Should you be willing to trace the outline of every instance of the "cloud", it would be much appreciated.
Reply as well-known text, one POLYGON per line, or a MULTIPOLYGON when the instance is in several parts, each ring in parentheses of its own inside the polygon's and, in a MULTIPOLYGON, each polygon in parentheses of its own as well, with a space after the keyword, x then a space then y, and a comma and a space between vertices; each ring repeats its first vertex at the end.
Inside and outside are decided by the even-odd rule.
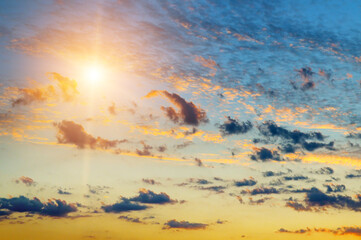
POLYGON ((297 175, 293 176, 286 176, 282 178, 286 181, 290 181, 292 180, 294 181, 303 180, 307 180, 308 178, 307 176, 297 175))
POLYGON ((261 148, 255 148, 255 153, 250 156, 251 160, 256 161, 261 161, 263 162, 275 160, 273 161, 284 161, 284 159, 282 159, 277 151, 273 151, 263 147, 261 148))
POLYGON ((141 141, 141 143, 143 146, 143 150, 137 149, 136 148, 136 153, 140 156, 152 156, 152 153, 149 151, 154 148, 153 147, 149 145, 148 145, 143 141, 141 141))
POLYGON ((58 84, 57 85, 60 90, 61 90, 63 98, 66 101, 72 101, 79 93, 77 89, 77 83, 76 81, 69 78, 63 76, 55 72, 50 73, 50 74, 53 79, 57 81, 58 84))
POLYGON ((41 88, 21 88, 17 89, 18 95, 22 95, 18 98, 13 100, 12 102, 12 106, 14 107, 18 105, 29 105, 35 102, 44 102, 55 95, 55 89, 52 85, 47 87, 41 88))
POLYGON ((58 189, 58 194, 63 195, 70 195, 73 194, 69 192, 61 189, 58 189))
POLYGON ((109 106, 108 109, 109 113, 113 115, 114 115, 118 114, 116 112, 116 108, 115 103, 111 103, 113 104, 109 106))
POLYGON ((145 183, 152 185, 158 185, 162 183, 156 181, 153 179, 144 179, 143 177, 142 181, 145 183))
POLYGON ((65 201, 58 199, 49 200, 47 203, 42 203, 38 198, 30 199, 21 195, 20 197, 16 197, 8 199, 4 198, 0 198, 0 209, 6 209, 12 212, 25 212, 34 213, 47 216, 60 217, 66 217, 68 213, 75 212, 78 210, 74 204, 67 204, 65 201))
POLYGON ((265 121, 265 122, 258 126, 258 128, 260 132, 263 136, 270 137, 278 137, 282 138, 286 140, 289 140, 296 144, 302 143, 306 140, 313 139, 321 141, 323 141, 325 137, 320 132, 316 132, 304 133, 297 130, 290 131, 282 127, 279 127, 275 122, 271 121, 265 121))
POLYGON ((361 227, 357 226, 344 226, 335 229, 323 228, 310 228, 294 230, 294 231, 289 230, 282 228, 277 231, 279 233, 283 233, 302 234, 315 232, 318 233, 330 233, 339 236, 346 235, 361 236, 361 227))
POLYGON ((228 116, 226 121, 222 124, 219 127, 220 130, 223 136, 235 134, 242 134, 246 133, 252 129, 253 125, 250 121, 244 122, 239 123, 238 121, 228 116))
POLYGON ((251 190, 247 189, 248 190, 244 190, 240 193, 245 194, 257 195, 262 194, 277 194, 281 192, 275 188, 271 187, 258 187, 260 188, 255 188, 251 190))
POLYGON ((139 218, 135 218, 127 216, 119 216, 118 219, 120 219, 124 220, 128 222, 137 223, 143 223, 139 218))
POLYGON ((312 81, 312 77, 314 73, 310 67, 305 67, 298 70, 296 70, 300 75, 304 82, 303 83, 301 87, 301 91, 302 89, 303 91, 311 89, 315 87, 315 83, 312 81))
POLYGON ((197 126, 201 123, 207 123, 208 119, 205 111, 197 106, 192 102, 188 102, 177 94, 175 93, 170 93, 166 91, 160 91, 154 90, 149 93, 146 97, 153 97, 160 94, 167 98, 171 102, 179 109, 178 113, 173 107, 163 107, 161 108, 169 119, 174 122, 177 123, 192 125, 197 126))
MULTIPOLYGON (((322 133, 318 132, 314 132, 304 133, 300 131, 296 130, 290 131, 282 127, 279 127, 275 122, 271 121, 266 121, 258 126, 259 132, 264 136, 268 138, 273 137, 278 137, 287 142, 278 148, 285 153, 294 153, 299 146, 308 151, 311 152, 320 148, 325 148, 329 150, 335 150, 333 146, 334 146, 334 142, 325 143, 315 142, 308 142, 305 140, 313 140, 324 141, 325 137, 322 133)), ((261 141, 256 139, 254 140, 261 141)), ((270 141, 265 141, 268 142, 270 141)))
POLYGON ((344 192, 346 190, 346 186, 342 184, 335 184, 332 183, 328 184, 324 184, 323 187, 324 185, 327 189, 327 193, 336 192, 344 192))
POLYGON ((17 184, 18 183, 20 183, 21 182, 25 184, 27 186, 32 186, 36 184, 36 183, 32 178, 24 176, 20 177, 20 178, 15 180, 17 184))
POLYGON ((343 209, 347 209, 358 212, 361 211, 361 195, 356 195, 356 200, 355 200, 348 196, 344 195, 328 195, 314 187, 309 190, 311 191, 306 192, 306 197, 303 204, 296 201, 290 200, 286 204, 286 206, 290 207, 298 211, 318 211, 325 210, 328 208, 343 209))
POLYGON ((328 167, 324 167, 322 168, 318 169, 320 170, 315 171, 315 173, 323 175, 331 175, 335 172, 334 171, 332 168, 328 167))
POLYGON ((54 72, 49 73, 49 78, 55 80, 57 83, 57 85, 49 85, 44 87, 30 88, 11 88, 15 90, 20 97, 12 100, 12 106, 14 107, 18 105, 29 105, 35 102, 45 102, 50 100, 54 100, 60 98, 57 96, 61 95, 64 101, 70 101, 74 100, 79 93, 77 90, 77 82, 54 72))
POLYGON ((202 161, 198 158, 195 158, 194 161, 195 161, 197 166, 200 167, 204 167, 204 165, 202 161))
POLYGON ((174 203, 175 201, 176 200, 172 200, 166 193, 162 192, 158 194, 157 194, 152 191, 144 189, 141 189, 138 196, 131 198, 128 200, 142 203, 153 204, 161 204, 174 203))
POLYGON ((205 229, 208 225, 209 224, 197 223, 193 223, 186 221, 178 221, 174 219, 173 220, 169 220, 169 221, 165 223, 163 229, 179 229, 192 230, 205 229))
POLYGON ((133 211, 140 211, 149 208, 148 206, 137 204, 139 203, 132 203, 129 199, 125 198, 122 198, 120 202, 110 205, 106 205, 101 207, 105 212, 109 213, 113 212, 114 213, 126 212, 133 211))
POLYGON ((265 172, 263 172, 263 176, 266 177, 280 176, 285 174, 287 173, 281 172, 267 171, 265 172))
POLYGON ((95 148, 104 149, 115 148, 118 144, 123 142, 126 140, 109 140, 98 137, 96 138, 86 132, 83 126, 72 121, 63 120, 62 122, 53 124, 58 129, 57 137, 58 143, 67 144, 75 144, 78 148, 82 149, 86 148, 97 149, 95 148))
POLYGON ((235 181, 234 184, 234 185, 238 187, 249 186, 253 186, 257 184, 257 180, 256 182, 251 176, 249 179, 244 179, 239 181, 235 181))

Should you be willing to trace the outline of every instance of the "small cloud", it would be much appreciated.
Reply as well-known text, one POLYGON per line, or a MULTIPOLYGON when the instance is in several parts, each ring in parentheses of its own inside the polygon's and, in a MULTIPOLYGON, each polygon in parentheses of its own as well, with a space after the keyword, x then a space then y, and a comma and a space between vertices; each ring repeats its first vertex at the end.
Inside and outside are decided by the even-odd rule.
POLYGON ((15 180, 16 183, 20 183, 20 182, 26 185, 27 186, 31 186, 36 185, 36 183, 32 178, 24 176, 20 177, 20 178, 15 180))
POLYGON ((208 225, 209 224, 198 223, 194 223, 186 221, 178 221, 174 219, 173 220, 169 220, 169 221, 165 223, 163 229, 177 229, 194 230, 205 229, 208 225))

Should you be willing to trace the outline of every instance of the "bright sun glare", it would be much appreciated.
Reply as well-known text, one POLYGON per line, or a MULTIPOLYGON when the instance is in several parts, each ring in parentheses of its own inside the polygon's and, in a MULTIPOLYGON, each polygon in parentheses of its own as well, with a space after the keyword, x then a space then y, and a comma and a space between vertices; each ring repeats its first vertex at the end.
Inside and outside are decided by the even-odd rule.
POLYGON ((101 81, 104 76, 104 71, 102 67, 98 65, 93 65, 85 68, 85 76, 87 80, 93 83, 95 83, 101 81))

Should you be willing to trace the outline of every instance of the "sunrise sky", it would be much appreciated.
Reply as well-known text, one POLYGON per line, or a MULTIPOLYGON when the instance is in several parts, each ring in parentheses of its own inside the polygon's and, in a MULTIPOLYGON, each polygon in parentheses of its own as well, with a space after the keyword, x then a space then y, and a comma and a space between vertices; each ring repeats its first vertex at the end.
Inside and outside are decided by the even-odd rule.
POLYGON ((248 239, 256 240, 323 239, 361 239, 361 16, 361 1, 316 0, 296 1, 259 1, 109 0, 1 0, 0 8, 0 239, 44 240, 49 239, 189 240, 248 239))

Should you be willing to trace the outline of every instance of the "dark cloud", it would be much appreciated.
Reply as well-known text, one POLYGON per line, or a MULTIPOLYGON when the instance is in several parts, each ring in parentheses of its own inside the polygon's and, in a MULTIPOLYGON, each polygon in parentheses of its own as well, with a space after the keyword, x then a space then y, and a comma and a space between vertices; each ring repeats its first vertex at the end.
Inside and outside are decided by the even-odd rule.
POLYGON ((303 180, 307 180, 308 178, 307 176, 297 175, 293 176, 286 176, 282 178, 286 181, 290 181, 292 180, 294 181, 303 180))
POLYGON ((20 183, 20 182, 26 185, 27 186, 31 186, 36 185, 36 183, 32 178, 24 176, 21 177, 15 180, 16 183, 20 183))
POLYGON ((141 189, 138 196, 131 198, 128 200, 142 203, 153 204, 161 204, 174 203, 175 201, 176 200, 172 200, 166 193, 162 192, 158 194, 157 194, 152 191, 144 189, 141 189))
POLYGON ((174 146, 178 149, 182 149, 189 146, 193 144, 193 142, 192 141, 188 141, 186 142, 185 142, 181 144, 176 145, 174 146))
POLYGON ((283 233, 302 234, 315 232, 324 233, 330 233, 339 236, 346 235, 361 236, 361 227, 354 226, 350 227, 343 226, 345 227, 340 227, 336 229, 322 228, 310 228, 294 230, 294 231, 289 230, 282 228, 277 231, 279 233, 283 233))
POLYGON ((227 188, 224 186, 210 186, 208 187, 200 186, 196 188, 200 190, 205 190, 212 191, 218 193, 224 193, 224 190, 227 188))
POLYGON ((301 87, 301 90, 305 91, 306 90, 313 89, 315 87, 315 83, 312 81, 312 77, 314 73, 310 67, 305 67, 298 70, 296 70, 299 74, 304 82, 303 83, 301 87))
POLYGON ((137 223, 143 223, 139 218, 135 218, 127 216, 119 216, 118 219, 120 219, 124 220, 128 222, 137 223))
POLYGON ((153 147, 149 145, 148 145, 143 141, 141 141, 142 146, 143 144, 143 148, 142 150, 138 149, 136 149, 136 153, 140 156, 152 156, 152 153, 149 151, 154 148, 153 147))
POLYGON ((204 165, 202 161, 198 158, 195 158, 194 160, 197 166, 200 167, 204 167, 204 165))
POLYGON ((153 179, 144 179, 143 177, 142 181, 145 183, 152 185, 158 185, 161 183, 159 182, 158 182, 153 179))
POLYGON ((361 178, 361 174, 348 174, 344 177, 347 179, 357 178, 361 178))
POLYGON ((256 179, 255 181, 252 177, 248 179, 244 179, 239 181, 235 181, 234 184, 234 185, 238 187, 247 186, 253 186, 257 184, 257 183, 256 179))
POLYGON ((221 130, 222 135, 226 136, 227 135, 238 134, 242 134, 246 133, 252 129, 253 125, 250 121, 245 122, 241 122, 241 123, 234 119, 233 119, 229 116, 228 116, 226 121, 222 124, 219 126, 220 132, 221 130))
POLYGON ((320 132, 316 132, 304 133, 297 130, 290 131, 282 127, 279 127, 275 122, 271 121, 265 121, 265 122, 258 126, 258 128, 260 132, 263 136, 270 137, 278 137, 283 138, 283 139, 292 141, 294 144, 298 144, 302 143, 306 140, 310 140, 312 139, 322 141, 324 141, 324 137, 320 132))
POLYGON ((165 113, 168 118, 173 122, 197 126, 201 123, 209 122, 205 111, 197 106, 192 102, 188 102, 177 94, 175 93, 170 93, 166 91, 157 91, 153 90, 146 97, 152 97, 160 94, 164 96, 179 109, 178 113, 173 107, 163 107, 161 108, 165 113))
POLYGON ((306 193, 306 197, 303 204, 296 201, 289 201, 285 206, 291 207, 298 211, 318 211, 325 210, 328 208, 347 209, 358 212, 361 211, 361 195, 357 195, 355 200, 348 196, 342 195, 328 195, 316 188, 314 186, 311 190, 306 193))
POLYGON ((163 229, 183 229, 190 230, 205 229, 208 225, 209 224, 197 223, 193 223, 186 221, 178 221, 174 219, 173 220, 169 220, 169 221, 165 223, 163 229))
POLYGON ((137 204, 139 203, 134 203, 130 201, 130 200, 126 198, 122 198, 120 202, 110 205, 106 205, 101 207, 104 211, 109 213, 111 212, 116 213, 134 211, 139 211, 144 210, 148 208, 148 206, 137 204))
POLYGON ((302 147, 306 150, 311 152, 319 148, 325 148, 329 150, 335 150, 333 146, 334 146, 334 142, 331 142, 327 144, 323 143, 313 142, 303 142, 302 145, 302 147))
POLYGON ((257 195, 262 194, 277 194, 281 192, 275 188, 271 187, 258 187, 260 188, 255 188, 251 190, 247 189, 248 190, 244 190, 240 193, 245 194, 257 195))
MULTIPOLYGON (((294 153, 298 148, 302 148, 306 150, 311 152, 320 148, 325 148, 329 150, 335 150, 334 146, 334 142, 325 143, 315 142, 309 142, 305 140, 311 140, 324 141, 326 137, 319 132, 314 132, 304 133, 298 130, 290 131, 282 127, 279 127, 275 122, 271 121, 266 121, 258 126, 259 132, 264 136, 268 138, 272 137, 276 137, 280 138, 285 142, 278 148, 281 152, 286 153, 294 153)), ((265 141, 269 143, 269 140, 265 141)))
POLYGON ((65 195, 70 195, 73 194, 69 192, 61 189, 58 189, 58 194, 65 195))
POLYGON ((250 197, 249 200, 249 204, 252 205, 260 205, 264 204, 267 200, 273 199, 269 197, 266 197, 254 200, 254 199, 250 197))
POLYGON ((330 175, 334 173, 334 170, 332 168, 328 167, 324 167, 322 168, 318 169, 320 170, 315 171, 315 173, 323 175, 330 175))
POLYGON ((280 176, 285 174, 287 173, 281 172, 267 171, 265 172, 263 172, 263 176, 266 177, 280 176))
POLYGON ((42 203, 38 198, 30 199, 21 195, 20 197, 16 197, 8 199, 4 198, 0 198, 0 209, 6 209, 12 212, 26 212, 30 213, 56 217, 66 217, 68 213, 75 212, 78 210, 74 204, 67 204, 65 201, 58 199, 49 200, 47 203, 42 203))
POLYGON ((86 148, 97 149, 95 148, 106 149, 115 148, 118 144, 123 142, 126 140, 109 140, 98 137, 96 138, 89 134, 84 130, 83 126, 72 121, 63 120, 62 122, 53 124, 58 129, 57 137, 58 143, 67 144, 73 144, 82 149, 86 148))
POLYGON ((332 184, 324 184, 324 185, 327 189, 327 193, 336 192, 344 192, 346 190, 346 186, 342 184, 334 184, 330 183, 332 184))
POLYGON ((269 161, 284 161, 284 159, 282 159, 277 151, 273 151, 263 147, 261 148, 259 148, 255 149, 255 153, 250 156, 251 160, 256 161, 260 161, 264 162, 269 161))

